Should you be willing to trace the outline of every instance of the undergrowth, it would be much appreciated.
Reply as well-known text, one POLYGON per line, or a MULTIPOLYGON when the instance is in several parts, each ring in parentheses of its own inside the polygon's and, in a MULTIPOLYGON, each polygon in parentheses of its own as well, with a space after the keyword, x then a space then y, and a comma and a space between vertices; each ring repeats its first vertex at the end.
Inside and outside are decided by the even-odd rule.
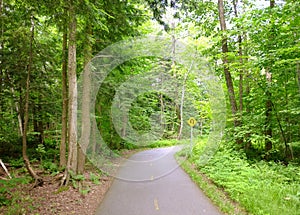
POLYGON ((14 178, 10 180, 0 180, 0 215, 3 211, 1 209, 2 207, 6 207, 5 214, 9 215, 20 214, 24 214, 24 208, 21 207, 20 202, 30 202, 31 200, 27 195, 24 199, 24 195, 22 194, 23 190, 21 189, 17 189, 15 188, 21 185, 30 183, 31 178, 27 177, 22 177, 20 178, 14 178))
POLYGON ((251 214, 260 215, 299 215, 300 207, 300 167, 292 164, 285 166, 279 163, 262 161, 248 161, 244 152, 236 148, 234 144, 226 143, 221 143, 219 148, 214 157, 210 159, 205 166, 201 166, 199 162, 199 157, 203 151, 205 144, 205 139, 203 139, 196 144, 192 155, 189 160, 194 163, 197 169, 206 175, 218 186, 228 193, 231 199, 235 200, 251 214))

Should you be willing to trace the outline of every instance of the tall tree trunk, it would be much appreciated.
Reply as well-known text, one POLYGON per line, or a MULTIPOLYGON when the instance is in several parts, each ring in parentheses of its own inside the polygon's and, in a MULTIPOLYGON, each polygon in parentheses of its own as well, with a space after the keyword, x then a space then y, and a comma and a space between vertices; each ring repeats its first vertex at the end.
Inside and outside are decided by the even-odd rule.
MULTIPOLYGON (((272 140, 271 142, 272 134, 272 128, 271 124, 272 116, 272 104, 271 97, 272 95, 269 88, 270 88, 272 80, 272 74, 269 68, 267 68, 266 71, 266 75, 267 89, 266 94, 267 98, 266 103, 266 112, 265 131, 265 151, 267 152, 271 150, 272 148, 272 140)), ((270 0, 270 9, 274 8, 275 4, 275 0, 270 0)), ((269 157, 267 154, 266 159, 269 159, 269 157)), ((271 40, 272 40, 272 38, 268 38, 271 40)))
POLYGON ((78 156, 77 173, 79 174, 83 174, 86 156, 85 157, 87 147, 88 147, 90 142, 91 126, 90 112, 91 94, 91 84, 90 69, 89 63, 92 58, 92 41, 91 43, 92 30, 90 25, 87 26, 86 37, 86 44, 84 50, 84 69, 83 74, 82 97, 81 102, 82 100, 82 108, 81 113, 82 111, 82 116, 81 123, 82 121, 81 129, 81 133, 80 144, 78 148, 78 156))
MULTIPOLYGON (((240 115, 242 115, 243 109, 243 82, 244 70, 240 68, 239 71, 239 109, 240 115)), ((240 65, 242 68, 243 64, 243 56, 242 41, 242 37, 241 32, 238 36, 238 50, 240 65)), ((236 17, 238 18, 238 13, 237 6, 238 0, 233 0, 234 12, 236 17)), ((238 28, 240 27, 238 26, 237 26, 238 28)))
MULTIPOLYGON (((67 135, 67 123, 68 117, 67 119, 68 113, 68 99, 67 72, 67 45, 68 47, 67 40, 67 33, 68 33, 67 29, 67 25, 65 25, 64 28, 63 38, 62 49, 62 120, 62 129, 61 133, 60 152, 60 167, 65 167, 67 162, 66 159, 66 155, 67 135)), ((67 13, 65 8, 65 17, 67 13)))
MULTIPOLYGON (((243 110, 243 85, 244 79, 243 81, 244 77, 244 69, 240 69, 239 78, 239 111, 242 116, 243 110)), ((240 34, 238 37, 239 49, 240 63, 242 67, 243 63, 243 58, 242 47, 241 42, 242 44, 242 38, 240 34)))
POLYGON ((68 132, 69 138, 68 157, 66 169, 65 174, 62 181, 62 184, 68 184, 70 176, 69 174, 70 172, 77 173, 77 89, 76 66, 76 16, 74 2, 70 0, 69 5, 69 35, 68 58, 68 67, 69 89, 69 101, 68 106, 69 104, 68 123, 69 127, 68 132))
MULTIPOLYGON (((245 69, 243 67, 244 62, 243 61, 243 57, 242 38, 242 31, 238 36, 238 52, 240 65, 239 72, 239 108, 238 106, 239 114, 239 124, 241 127, 242 123, 243 105, 243 100, 244 86, 243 86, 245 69)), ((239 17, 238 12, 237 0, 233 0, 234 11, 235 15, 237 18, 239 17)), ((243 138, 238 138, 236 141, 237 143, 242 144, 243 142, 243 138)), ((237 25, 238 28, 241 26, 237 25)))
POLYGON ((226 82, 231 108, 232 114, 234 118, 234 125, 237 127, 239 124, 239 120, 237 117, 237 105, 235 97, 235 93, 232 79, 230 71, 228 65, 228 48, 226 32, 227 28, 226 29, 225 15, 224 8, 224 4, 223 0, 218 0, 218 4, 219 18, 221 30, 223 34, 222 45, 223 61, 224 71, 226 82))
POLYGON ((69 88, 69 118, 68 122, 69 126, 69 140, 68 163, 69 167, 72 171, 76 172, 77 168, 77 88, 76 65, 76 19, 75 8, 72 1, 70 1, 70 5, 69 14, 70 18, 69 35, 69 41, 68 62, 68 66, 69 88))
POLYGON ((30 82, 30 77, 32 68, 33 60, 33 50, 34 30, 34 26, 35 28, 34 22, 34 18, 35 17, 31 16, 31 26, 30 35, 31 33, 30 39, 29 58, 29 62, 27 68, 26 88, 25 91, 25 100, 24 121, 23 127, 22 146, 22 153, 24 162, 27 169, 30 174, 35 180, 35 186, 43 184, 43 180, 36 174, 30 163, 27 153, 27 132, 28 128, 29 112, 29 102, 30 82))

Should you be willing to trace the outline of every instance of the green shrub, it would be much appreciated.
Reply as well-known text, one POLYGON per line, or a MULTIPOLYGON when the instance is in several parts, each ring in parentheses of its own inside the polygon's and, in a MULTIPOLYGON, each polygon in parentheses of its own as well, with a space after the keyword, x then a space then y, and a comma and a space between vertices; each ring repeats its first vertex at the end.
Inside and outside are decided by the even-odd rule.
POLYGON ((59 172, 59 168, 58 165, 51 160, 46 160, 41 162, 42 168, 50 172, 50 173, 59 172))

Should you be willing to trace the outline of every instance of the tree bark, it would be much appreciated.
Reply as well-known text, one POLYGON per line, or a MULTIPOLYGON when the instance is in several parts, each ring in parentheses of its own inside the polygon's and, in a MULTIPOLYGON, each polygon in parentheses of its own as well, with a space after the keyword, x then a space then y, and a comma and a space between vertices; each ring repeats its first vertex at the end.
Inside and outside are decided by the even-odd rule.
MULTIPOLYGON (((62 50, 62 120, 62 129, 61 133, 60 152, 60 167, 65 167, 67 162, 66 157, 67 137, 67 128, 67 123, 68 117, 67 119, 68 113, 68 95, 67 74, 67 45, 68 47, 67 40, 67 26, 65 26, 64 29, 63 37, 62 50)), ((65 14, 66 16, 66 11, 65 14)))
POLYGON ((84 53, 84 65, 82 91, 82 100, 81 98, 82 104, 82 116, 81 123, 82 121, 81 129, 81 133, 80 144, 78 147, 78 154, 77 173, 79 174, 83 174, 86 156, 86 150, 90 143, 91 125, 90 113, 91 93, 91 79, 90 74, 91 76, 89 63, 92 58, 92 45, 90 37, 92 36, 92 30, 90 26, 87 26, 86 39, 86 43, 84 53))
POLYGON ((227 88, 230 102, 232 114, 234 118, 234 123, 235 127, 239 126, 239 121, 236 115, 237 115, 237 103, 235 97, 235 93, 232 79, 230 71, 228 65, 228 48, 226 32, 227 28, 226 27, 225 17, 224 6, 223 0, 218 0, 219 19, 221 30, 223 34, 222 37, 222 46, 223 60, 224 72, 226 83, 227 88))
POLYGON ((68 80, 69 86, 69 99, 68 108, 69 106, 68 121, 69 128, 68 130, 69 138, 68 157, 66 169, 65 174, 62 180, 62 184, 66 185, 69 181, 70 175, 70 170, 75 174, 77 171, 77 88, 76 65, 76 16, 74 2, 71 0, 69 3, 69 36, 68 59, 68 74, 69 82, 68 80))

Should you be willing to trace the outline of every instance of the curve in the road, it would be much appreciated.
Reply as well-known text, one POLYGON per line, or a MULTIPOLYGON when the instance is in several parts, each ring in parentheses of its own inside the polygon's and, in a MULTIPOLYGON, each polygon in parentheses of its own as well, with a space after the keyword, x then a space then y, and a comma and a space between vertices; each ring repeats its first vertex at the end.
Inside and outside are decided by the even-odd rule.
POLYGON ((105 196, 95 215, 220 215, 222 214, 203 193, 191 180, 187 174, 179 167, 174 157, 174 153, 178 150, 178 147, 169 147, 149 150, 138 153, 134 155, 120 168, 119 172, 110 189, 105 196))

